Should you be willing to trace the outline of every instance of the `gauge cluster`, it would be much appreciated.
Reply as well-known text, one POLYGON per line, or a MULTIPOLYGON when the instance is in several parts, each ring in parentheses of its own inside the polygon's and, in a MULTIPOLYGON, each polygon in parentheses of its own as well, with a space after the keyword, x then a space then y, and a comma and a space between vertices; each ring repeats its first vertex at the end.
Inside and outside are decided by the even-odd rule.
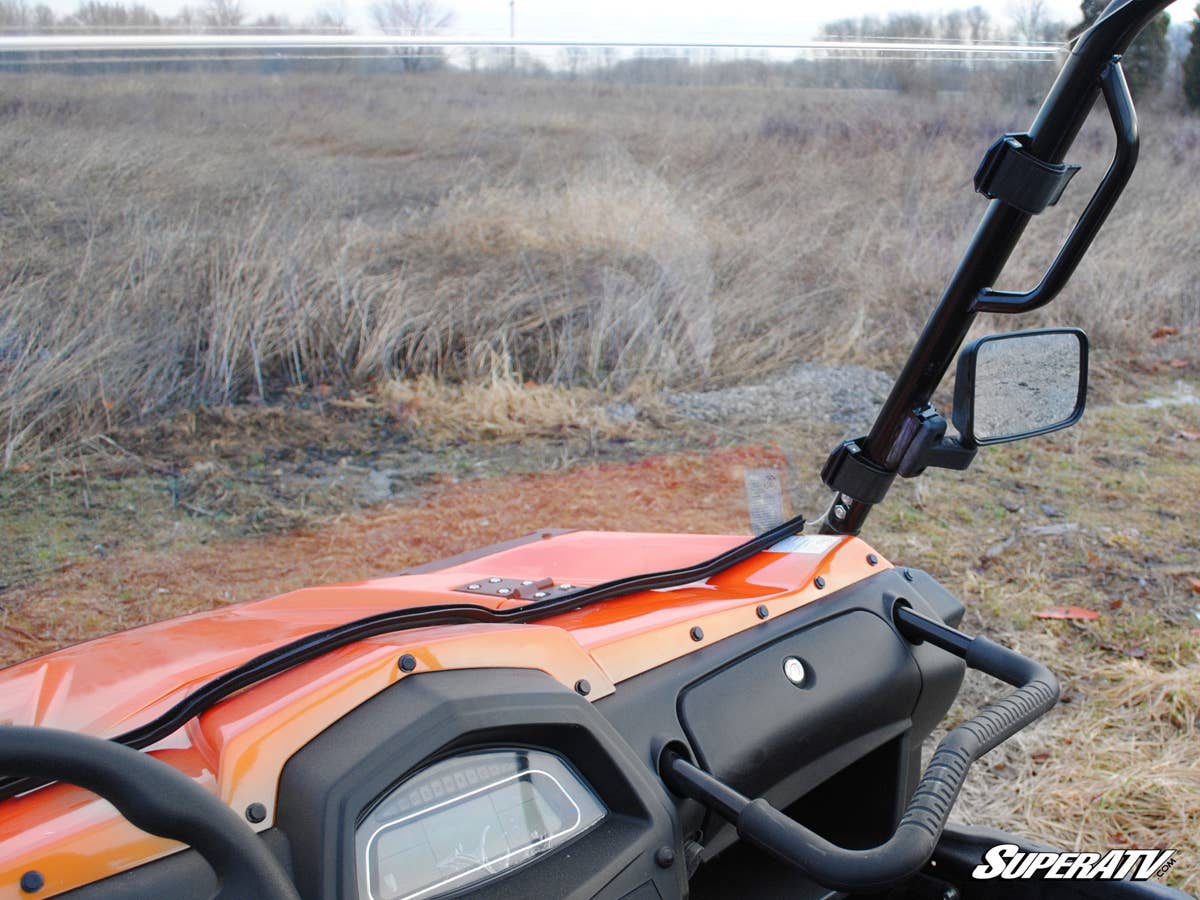
POLYGON ((386 794, 356 827, 355 841, 360 899, 369 900, 423 900, 471 888, 528 863, 587 832, 606 816, 606 806, 561 756, 540 750, 516 748, 460 754, 430 765, 386 794))
POLYGON ((402 679, 326 729, 287 762, 280 781, 275 823, 288 840, 295 883, 303 900, 418 900, 486 896, 491 900, 671 898, 686 894, 686 867, 673 851, 679 844, 673 803, 661 782, 603 715, 580 695, 536 670, 495 669, 428 672, 402 679))

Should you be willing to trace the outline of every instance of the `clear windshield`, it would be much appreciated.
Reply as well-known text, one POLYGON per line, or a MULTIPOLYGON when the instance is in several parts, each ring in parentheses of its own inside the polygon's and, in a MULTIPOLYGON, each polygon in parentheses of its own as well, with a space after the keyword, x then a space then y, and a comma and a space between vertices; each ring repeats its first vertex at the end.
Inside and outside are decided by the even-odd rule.
POLYGON ((1000 127, 1016 130, 1056 68, 1056 44, 986 16, 816 22, 805 38, 737 46, 691 33, 685 46, 605 45, 438 43, 456 28, 420 28, 431 42, 398 47, 390 20, 232 21, 212 9, 199 21, 135 15, 123 24, 99 10, 13 28, 0 63, 4 262, 0 302, 0 414, 4 422, 6 662, 115 629, 310 585, 389 573, 544 528, 747 535, 796 514, 820 516, 828 496, 816 474, 830 447, 868 427, 980 209, 965 183, 979 150, 1000 127))

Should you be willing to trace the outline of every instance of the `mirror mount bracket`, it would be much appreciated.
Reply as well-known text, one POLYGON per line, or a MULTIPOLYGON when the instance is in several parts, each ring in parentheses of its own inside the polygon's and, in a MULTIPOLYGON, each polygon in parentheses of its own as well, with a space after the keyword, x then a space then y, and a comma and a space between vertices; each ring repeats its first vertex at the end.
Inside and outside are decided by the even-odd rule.
POLYGON ((911 478, 920 475, 929 467, 963 470, 967 469, 975 457, 977 450, 976 446, 966 446, 957 438, 946 438, 947 422, 931 405, 914 413, 916 427, 913 436, 900 461, 896 472, 902 477, 911 478))
POLYGON ((865 438, 845 441, 834 450, 821 471, 822 482, 839 494, 865 504, 873 505, 882 501, 897 475, 907 478, 917 477, 928 467, 965 470, 977 455, 975 446, 964 446, 957 438, 946 438, 947 422, 931 405, 913 414, 910 440, 894 473, 870 460, 863 450, 865 438))

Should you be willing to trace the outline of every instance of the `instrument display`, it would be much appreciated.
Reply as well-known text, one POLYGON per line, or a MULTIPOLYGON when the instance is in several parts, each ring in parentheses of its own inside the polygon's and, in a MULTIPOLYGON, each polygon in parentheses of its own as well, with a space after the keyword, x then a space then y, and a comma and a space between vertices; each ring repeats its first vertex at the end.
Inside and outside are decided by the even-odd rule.
POLYGON ((437 763, 414 775, 382 797, 356 829, 359 896, 365 900, 422 900, 460 891, 528 863, 590 829, 604 818, 608 811, 594 792, 564 759, 550 752, 528 749, 504 749, 463 754, 437 763))

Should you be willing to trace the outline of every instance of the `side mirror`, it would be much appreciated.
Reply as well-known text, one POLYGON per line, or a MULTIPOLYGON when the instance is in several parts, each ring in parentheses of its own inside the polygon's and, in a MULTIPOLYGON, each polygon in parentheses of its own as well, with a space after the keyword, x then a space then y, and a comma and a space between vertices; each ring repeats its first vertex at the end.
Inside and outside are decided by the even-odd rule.
POLYGON ((952 420, 965 446, 996 444, 1039 435, 1069 427, 1081 418, 1086 403, 1088 342, 1085 332, 1072 328, 1052 328, 986 336, 973 341, 963 351, 958 360, 952 420))

